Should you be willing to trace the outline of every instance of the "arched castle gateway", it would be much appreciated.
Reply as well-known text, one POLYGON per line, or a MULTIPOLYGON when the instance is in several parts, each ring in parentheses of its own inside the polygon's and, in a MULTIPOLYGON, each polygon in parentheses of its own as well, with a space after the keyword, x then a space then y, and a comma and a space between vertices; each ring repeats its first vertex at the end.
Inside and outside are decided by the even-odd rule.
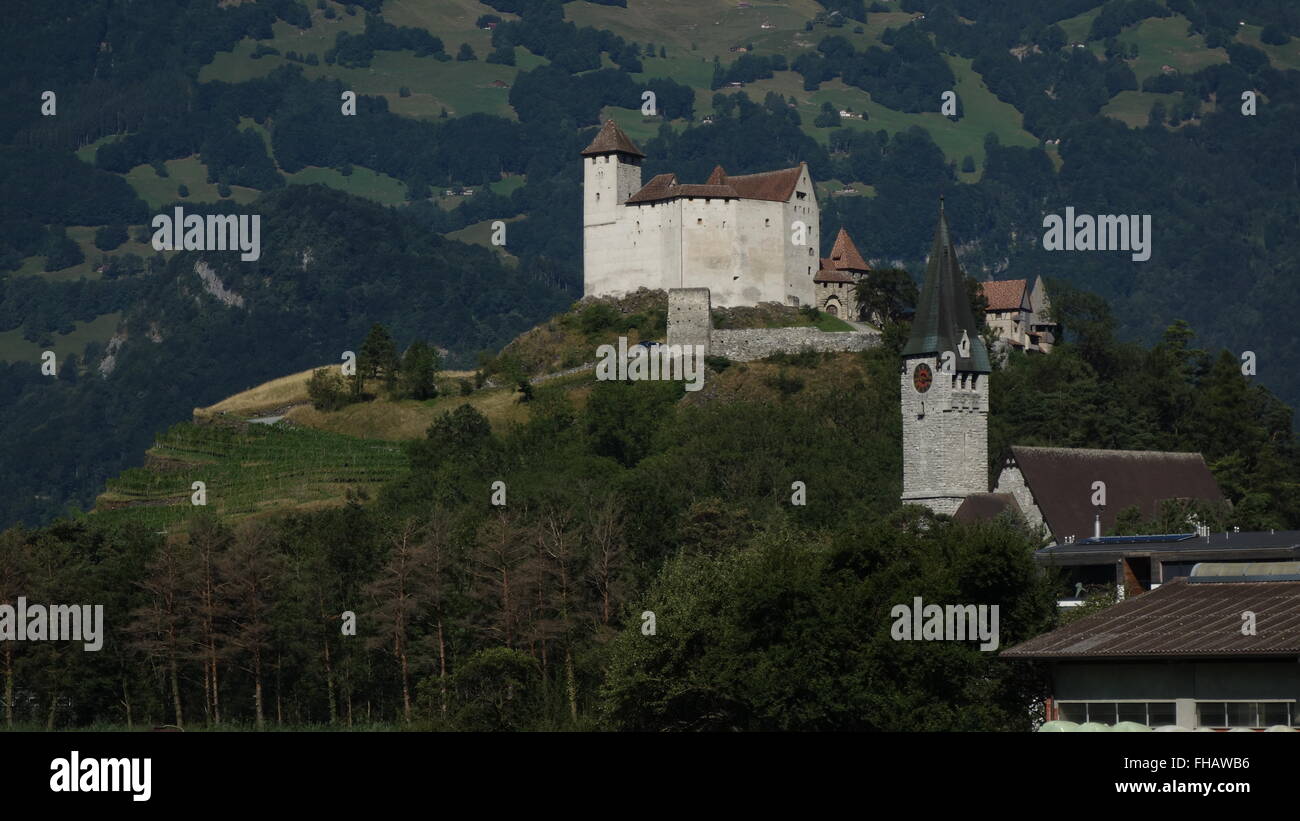
POLYGON ((644 286, 651 289, 708 288, 715 306, 736 306, 770 302, 792 305, 814 305, 817 300, 819 209, 806 163, 793 168, 732 177, 719 165, 704 184, 681 184, 674 173, 659 174, 642 186, 641 161, 645 156, 612 119, 607 121, 584 152, 584 296, 626 294, 644 286), (797 220, 807 226, 803 244, 797 244, 793 227, 797 220))

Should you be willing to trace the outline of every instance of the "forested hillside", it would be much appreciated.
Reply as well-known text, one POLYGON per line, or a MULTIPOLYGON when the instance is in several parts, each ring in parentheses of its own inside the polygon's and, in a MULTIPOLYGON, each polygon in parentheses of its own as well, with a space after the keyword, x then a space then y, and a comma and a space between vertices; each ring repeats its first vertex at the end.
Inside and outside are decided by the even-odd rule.
MULTIPOLYGON (((219 424, 180 426, 161 438, 149 470, 114 483, 115 491, 152 487, 172 505, 127 507, 0 534, 0 591, 22 591, 31 601, 103 602, 107 635, 99 653, 66 652, 55 642, 4 642, 3 674, 13 726, 404 727, 464 730, 1027 730, 1039 706, 1040 673, 964 643, 891 640, 891 607, 913 598, 998 604, 1004 648, 1054 626, 1059 580, 1036 570, 1030 556, 1040 542, 1012 519, 965 527, 916 507, 901 508, 898 348, 887 346, 859 354, 791 354, 751 363, 711 361, 708 392, 685 394, 680 383, 595 381, 590 372, 538 384, 511 401, 522 415, 516 424, 493 426, 473 395, 451 401, 421 436, 396 447, 301 427, 219 424), (325 506, 301 492, 300 484, 341 482, 325 506), (193 479, 208 481, 207 505, 192 506, 187 495, 193 479)), ((1176 325, 1152 348, 1116 340, 1105 303, 1062 289, 1060 315, 1080 336, 1047 356, 1016 354, 991 377, 990 468, 1012 443, 1201 450, 1233 507, 1197 512, 1214 529, 1300 528, 1300 451, 1290 430, 1291 410, 1242 375, 1230 353, 1200 350, 1188 327, 1176 325)), ((1153 522, 1122 514, 1129 533, 1187 528, 1186 512, 1169 509, 1153 522)), ((579 331, 593 341, 635 317, 591 310, 579 331)), ((404 397, 412 384, 404 367, 390 391, 404 397)))
POLYGON ((1258 355, 1258 380, 1293 405, 1300 399, 1296 335, 1285 318, 1296 313, 1297 103, 1300 15, 1291 3, 1187 0, 939 0, 791 2, 516 0, 414 0, 119 3, 23 0, 11 5, 0 51, 0 379, 0 430, 11 450, 0 465, 0 522, 43 523, 72 504, 87 507, 108 477, 137 462, 153 434, 221 396, 276 375, 333 360, 371 322, 386 322, 402 347, 419 337, 448 350, 448 361, 468 365, 581 295, 580 170, 577 155, 602 117, 615 116, 648 154, 645 170, 702 182, 716 163, 735 175, 807 161, 820 189, 824 239, 846 225, 869 260, 920 271, 932 227, 934 199, 945 193, 967 270, 979 277, 1054 276, 1108 299, 1120 337, 1154 343, 1174 320, 1186 319, 1210 346, 1258 355), (255 262, 207 261, 222 284, 247 302, 233 307, 207 293, 193 254, 153 250, 146 223, 177 206, 263 215, 263 257, 255 262), (1151 214, 1153 257, 1140 264, 1117 252, 1063 253, 1042 250, 1042 217, 1070 206, 1082 213, 1151 214), (40 374, 41 354, 57 353, 59 378, 40 374), (487 241, 495 219, 508 225, 503 248, 487 241), (340 113, 344 90, 357 92, 355 117, 340 113), (1258 94, 1257 114, 1242 115, 1242 92, 1258 94), (946 90, 957 92, 957 114, 940 113, 946 90), (653 117, 640 111, 646 89, 657 95, 653 117))

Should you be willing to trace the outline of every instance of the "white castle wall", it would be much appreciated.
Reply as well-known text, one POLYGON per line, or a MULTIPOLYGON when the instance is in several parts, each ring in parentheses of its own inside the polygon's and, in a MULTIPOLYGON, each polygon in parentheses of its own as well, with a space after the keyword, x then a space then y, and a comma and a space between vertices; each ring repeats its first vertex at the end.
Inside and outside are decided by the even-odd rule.
POLYGON ((819 214, 812 184, 805 169, 796 188, 806 198, 785 203, 757 200, 686 198, 624 206, 623 202, 641 187, 640 167, 609 156, 584 158, 584 295, 624 295, 641 287, 666 289, 701 287, 711 290, 713 303, 720 306, 753 305, 766 301, 810 306, 815 300, 814 276, 818 265, 819 214), (792 240, 792 222, 797 219, 807 224, 806 245, 796 246, 792 240))
POLYGON ((816 328, 798 327, 763 329, 713 329, 710 311, 711 296, 708 288, 686 288, 668 290, 667 345, 704 345, 706 355, 721 356, 736 361, 752 361, 778 353, 797 353, 806 349, 823 352, 863 351, 880 344, 880 334, 872 332, 824 332, 816 328))

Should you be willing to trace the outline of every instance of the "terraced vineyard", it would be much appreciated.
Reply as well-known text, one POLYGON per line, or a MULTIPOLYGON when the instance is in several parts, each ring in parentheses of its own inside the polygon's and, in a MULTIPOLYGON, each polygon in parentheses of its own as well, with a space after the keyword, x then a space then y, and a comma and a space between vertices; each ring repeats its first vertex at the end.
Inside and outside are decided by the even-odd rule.
POLYGON ((94 516, 164 527, 182 525, 196 509, 191 500, 193 482, 205 484, 207 506, 234 519, 293 508, 308 508, 340 503, 352 488, 372 489, 402 473, 408 462, 399 444, 350 437, 318 430, 281 424, 236 426, 182 423, 161 434, 147 456, 145 468, 133 468, 107 483, 107 490, 97 499, 94 516))

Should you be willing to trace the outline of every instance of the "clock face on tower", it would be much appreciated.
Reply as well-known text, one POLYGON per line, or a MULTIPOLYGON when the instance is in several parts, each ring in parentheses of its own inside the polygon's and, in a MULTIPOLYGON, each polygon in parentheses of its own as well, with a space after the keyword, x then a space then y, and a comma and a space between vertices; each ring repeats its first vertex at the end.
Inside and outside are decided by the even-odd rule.
POLYGON ((932 384, 932 373, 930 367, 925 363, 919 363, 914 370, 913 375, 913 379, 914 387, 918 393, 926 393, 932 384))

